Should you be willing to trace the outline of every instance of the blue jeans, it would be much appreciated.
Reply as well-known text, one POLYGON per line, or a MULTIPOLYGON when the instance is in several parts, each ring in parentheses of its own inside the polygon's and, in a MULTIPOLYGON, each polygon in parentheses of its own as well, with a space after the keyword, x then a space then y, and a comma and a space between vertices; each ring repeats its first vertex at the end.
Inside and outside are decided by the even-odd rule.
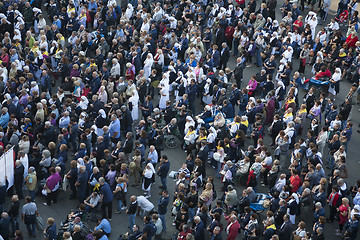
POLYGON ((29 195, 31 198, 33 202, 35 199, 36 194, 34 193, 36 193, 35 190, 28 190, 29 195))
POLYGON ((193 218, 195 215, 195 209, 197 208, 188 208, 189 218, 189 219, 193 219, 193 218))
POLYGON ((165 215, 160 215, 159 213, 159 216, 162 222, 163 231, 166 231, 166 224, 165 215))
POLYGON ((334 161, 334 157, 329 154, 328 161, 328 162, 330 166, 331 171, 333 171, 334 166, 335 162, 334 161))
POLYGON ((256 49, 255 51, 256 59, 256 64, 261 67, 263 66, 262 61, 262 59, 261 54, 260 56, 261 50, 260 49, 256 49))
POLYGON ((117 200, 118 208, 117 212, 118 210, 120 213, 122 206, 122 200, 117 200))
POLYGON ((11 236, 13 236, 16 230, 19 230, 19 224, 18 217, 13 217, 15 218, 10 218, 11 228, 11 236))
POLYGON ((129 224, 130 232, 133 232, 132 227, 133 229, 133 225, 135 225, 135 222, 136 214, 129 214, 128 217, 129 224))
POLYGON ((161 178, 162 188, 163 190, 167 190, 167 180, 166 176, 163 178, 161 178))

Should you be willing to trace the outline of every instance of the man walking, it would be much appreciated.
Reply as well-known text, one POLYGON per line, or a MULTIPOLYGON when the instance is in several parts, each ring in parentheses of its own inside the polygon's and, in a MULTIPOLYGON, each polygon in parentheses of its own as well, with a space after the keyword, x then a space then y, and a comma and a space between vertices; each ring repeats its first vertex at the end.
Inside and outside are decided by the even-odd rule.
POLYGON ((25 224, 27 228, 29 235, 35 237, 36 235, 36 216, 39 216, 39 213, 38 213, 36 204, 33 202, 30 196, 26 196, 25 201, 27 202, 26 203, 22 208, 22 220, 25 224))

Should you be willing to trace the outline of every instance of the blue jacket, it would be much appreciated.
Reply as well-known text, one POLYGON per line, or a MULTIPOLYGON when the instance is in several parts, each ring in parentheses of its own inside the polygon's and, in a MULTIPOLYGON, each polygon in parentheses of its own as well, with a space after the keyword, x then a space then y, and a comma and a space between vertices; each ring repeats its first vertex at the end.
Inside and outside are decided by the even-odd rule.
POLYGON ((200 220, 200 221, 196 226, 195 224, 195 229, 194 236, 196 240, 203 240, 205 239, 204 232, 204 224, 202 220, 200 220))
POLYGON ((9 117, 8 111, 6 114, 2 114, 0 117, 0 126, 3 126, 1 127, 6 128, 8 124, 10 118, 9 117))
POLYGON ((55 222, 52 226, 48 226, 48 228, 46 230, 45 236, 48 237, 49 240, 56 240, 57 238, 56 225, 55 222))
POLYGON ((158 211, 159 215, 165 215, 167 213, 167 209, 169 202, 169 196, 165 197, 161 197, 158 202, 158 211))
POLYGON ((159 170, 158 175, 162 178, 166 178, 170 168, 170 162, 168 161, 166 162, 162 162, 162 163, 159 170))

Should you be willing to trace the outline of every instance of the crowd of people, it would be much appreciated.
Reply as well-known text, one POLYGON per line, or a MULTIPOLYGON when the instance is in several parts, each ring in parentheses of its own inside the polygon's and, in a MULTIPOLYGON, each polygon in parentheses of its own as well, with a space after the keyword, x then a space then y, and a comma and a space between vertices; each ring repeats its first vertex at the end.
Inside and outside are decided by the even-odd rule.
POLYGON ((41 220, 35 199, 47 198, 43 205, 59 207, 58 196, 60 192, 71 192, 70 198, 78 210, 72 210, 65 219, 48 218, 43 230, 44 239, 109 239, 112 226, 121 224, 112 220, 113 214, 127 214, 129 231, 113 238, 134 240, 159 239, 169 235, 175 240, 234 239, 325 239, 325 230, 334 231, 326 225, 336 221, 339 227, 332 234, 339 238, 355 240, 359 229, 360 207, 360 182, 348 183, 347 152, 353 131, 352 110, 359 101, 360 43, 358 36, 358 21, 357 0, 340 0, 335 15, 329 13, 331 0, 285 1, 281 4, 274 0, 258 2, 254 0, 151 1, 143 0, 46 0, 5 0, 0 2, 0 154, 14 149, 15 157, 11 203, 5 205, 9 175, 0 185, 0 238, 21 240, 36 236, 36 224, 41 220), (163 153, 167 141, 186 152, 186 161, 163 153), (352 85, 344 100, 338 97, 339 91, 346 92, 341 81, 350 81, 352 85), (255 67, 258 72, 249 79, 244 79, 244 72, 255 67), (161 190, 158 202, 153 202, 156 182, 161 190), (143 189, 143 195, 127 195, 128 190, 143 189), (175 179, 175 189, 168 188, 169 175, 175 179), (313 220, 301 221, 308 212, 313 212, 313 220), (266 216, 261 222, 258 207, 265 210, 266 216), (20 229, 21 220, 26 226, 28 237, 20 229), (87 222, 96 221, 96 227, 90 231, 87 222), (169 166, 181 162, 180 170, 169 166), (63 220, 58 229, 55 222, 63 220), (171 213, 174 222, 167 221, 171 213))

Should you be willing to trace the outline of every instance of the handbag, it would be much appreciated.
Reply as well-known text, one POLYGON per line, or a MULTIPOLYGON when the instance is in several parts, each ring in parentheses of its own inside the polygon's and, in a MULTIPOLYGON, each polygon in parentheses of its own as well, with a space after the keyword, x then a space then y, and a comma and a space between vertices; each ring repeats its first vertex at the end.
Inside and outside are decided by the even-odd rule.
POLYGON ((45 224, 41 216, 37 216, 36 219, 36 226, 39 231, 43 231, 45 228, 45 224))
POLYGON ((121 191, 116 192, 115 196, 116 200, 121 200, 125 198, 125 194, 123 190, 119 190, 121 191))
POLYGON ((66 191, 68 184, 68 178, 65 176, 64 176, 62 184, 62 188, 65 192, 66 191))

